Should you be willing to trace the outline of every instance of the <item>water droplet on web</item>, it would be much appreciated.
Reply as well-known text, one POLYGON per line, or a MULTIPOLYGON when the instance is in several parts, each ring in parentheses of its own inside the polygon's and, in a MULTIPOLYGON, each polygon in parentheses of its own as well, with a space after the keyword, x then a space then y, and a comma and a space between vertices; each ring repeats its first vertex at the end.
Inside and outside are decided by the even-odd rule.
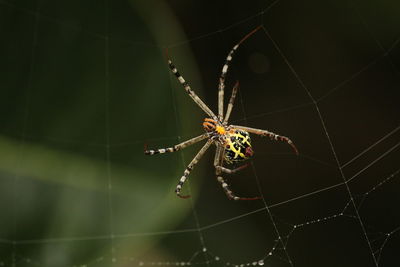
POLYGON ((263 266, 264 265, 264 261, 262 260, 261 259, 258 263, 258 265, 263 266))

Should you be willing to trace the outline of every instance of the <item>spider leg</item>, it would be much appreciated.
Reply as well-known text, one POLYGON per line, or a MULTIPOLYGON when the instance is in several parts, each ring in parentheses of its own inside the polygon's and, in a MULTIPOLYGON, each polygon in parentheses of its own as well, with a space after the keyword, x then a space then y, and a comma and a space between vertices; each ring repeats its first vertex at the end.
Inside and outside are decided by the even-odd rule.
MULTIPOLYGON (((262 199, 259 197, 249 197, 251 198, 245 197, 239 197, 235 195, 232 190, 230 190, 229 186, 221 175, 224 170, 233 171, 223 167, 223 148, 220 148, 219 156, 216 152, 216 154, 214 162, 216 172, 215 172, 217 179, 217 180, 221 185, 225 193, 230 200, 253 200, 262 199)), ((236 169, 242 169, 246 167, 247 166, 242 166, 238 168, 236 169)), ((221 145, 217 145, 217 151, 218 153, 218 147, 221 145)))
POLYGON ((231 114, 233 108, 234 102, 237 92, 237 91, 239 87, 239 82, 237 81, 233 88, 230 100, 229 101, 227 109, 223 123, 224 124, 226 124, 228 121, 231 114))
POLYGON ((145 147, 145 149, 144 153, 147 155, 162 154, 160 153, 174 152, 182 149, 194 144, 207 138, 208 137, 208 133, 206 133, 188 140, 173 146, 173 147, 157 149, 155 150, 147 150, 147 147, 145 147))
POLYGON ((242 42, 243 42, 247 39, 253 34, 261 28, 261 26, 259 26, 249 33, 244 37, 232 48, 227 57, 220 76, 218 89, 218 117, 221 122, 223 118, 223 111, 224 97, 225 79, 228 69, 234 53, 242 42))
POLYGON ((200 150, 197 154, 192 160, 186 168, 183 175, 180 179, 177 186, 176 187, 175 192, 179 198, 188 198, 191 196, 189 195, 181 195, 181 190, 183 185, 187 179, 188 176, 194 167, 198 162, 207 150, 213 141, 213 140, 209 139, 207 142, 200 150))
POLYGON ((228 174, 233 174, 248 167, 250 165, 247 163, 243 165, 233 169, 226 168, 221 166, 216 166, 216 168, 222 170, 220 171, 228 174))
POLYGON ((169 59, 168 61, 169 67, 174 75, 175 75, 180 83, 188 94, 199 107, 207 114, 212 118, 215 120, 218 120, 216 116, 210 109, 196 94, 191 88, 190 86, 181 75, 173 64, 171 60, 169 59))
POLYGON ((299 154, 298 150, 294 144, 288 137, 282 136, 279 135, 272 132, 270 132, 266 130, 264 130, 253 128, 242 126, 231 125, 231 127, 246 131, 250 133, 253 133, 258 135, 270 137, 271 140, 283 141, 287 143, 292 147, 294 151, 297 155, 299 154))
POLYGON ((216 154, 215 152, 214 162, 214 166, 217 167, 220 163, 221 159, 222 161, 223 151, 224 150, 223 147, 219 144, 217 142, 216 154))
POLYGON ((221 185, 229 200, 257 200, 262 198, 260 197, 239 197, 234 194, 230 189, 228 184, 225 181, 221 175, 217 176, 217 181, 220 182, 221 185))

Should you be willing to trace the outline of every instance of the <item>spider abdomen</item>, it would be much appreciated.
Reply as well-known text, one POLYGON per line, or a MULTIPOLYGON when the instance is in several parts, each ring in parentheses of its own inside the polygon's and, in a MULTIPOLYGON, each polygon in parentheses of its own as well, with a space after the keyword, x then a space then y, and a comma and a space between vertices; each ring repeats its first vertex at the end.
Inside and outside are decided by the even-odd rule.
POLYGON ((227 163, 234 163, 243 161, 249 159, 254 153, 251 146, 251 140, 248 132, 241 130, 232 130, 228 132, 227 131, 226 135, 225 146, 225 152, 224 157, 227 163))

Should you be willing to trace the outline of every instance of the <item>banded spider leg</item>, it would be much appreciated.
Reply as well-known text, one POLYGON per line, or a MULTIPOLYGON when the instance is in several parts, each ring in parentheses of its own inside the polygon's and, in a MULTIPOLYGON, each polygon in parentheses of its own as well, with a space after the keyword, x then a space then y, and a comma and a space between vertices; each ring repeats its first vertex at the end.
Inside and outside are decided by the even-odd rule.
POLYGON ((224 158, 223 160, 224 153, 224 149, 218 142, 217 147, 217 152, 215 155, 214 163, 215 169, 215 173, 217 180, 221 185, 228 199, 233 200, 254 200, 261 199, 261 197, 240 197, 238 196, 232 191, 222 175, 222 172, 229 173, 234 173, 247 167, 247 164, 246 164, 233 170, 229 169, 223 167, 224 158))
POLYGON ((252 133, 262 136, 266 136, 268 137, 272 140, 279 141, 283 141, 289 144, 297 155, 299 155, 299 154, 298 150, 294 144, 288 137, 279 135, 269 131, 265 130, 248 127, 243 126, 231 125, 231 127, 232 127, 252 133))

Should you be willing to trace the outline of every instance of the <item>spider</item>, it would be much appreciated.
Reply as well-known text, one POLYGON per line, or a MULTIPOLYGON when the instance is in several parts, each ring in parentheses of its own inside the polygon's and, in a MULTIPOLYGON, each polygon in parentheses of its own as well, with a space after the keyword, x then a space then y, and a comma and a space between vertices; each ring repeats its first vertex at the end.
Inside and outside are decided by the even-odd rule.
POLYGON ((224 167, 224 163, 231 164, 237 164, 247 160, 252 157, 254 153, 251 145, 251 141, 249 133, 269 137, 273 140, 286 141, 293 149, 298 156, 298 151, 293 142, 288 138, 269 131, 242 126, 234 125, 228 125, 228 121, 232 111, 235 99, 239 86, 239 81, 234 85, 225 115, 223 114, 224 108, 224 98, 225 78, 233 55, 241 43, 242 43, 262 27, 259 26, 245 36, 232 48, 227 57, 219 79, 218 94, 218 116, 216 116, 204 102, 200 99, 181 75, 170 59, 168 59, 169 68, 192 99, 209 117, 204 119, 203 126, 206 133, 188 140, 168 148, 164 148, 153 150, 148 150, 145 148, 144 154, 151 155, 178 151, 203 140, 207 138, 207 141, 186 168, 176 187, 175 192, 179 198, 187 198, 191 196, 181 194, 182 187, 195 166, 212 144, 216 144, 216 151, 214 159, 215 174, 229 200, 253 200, 260 199, 260 197, 239 197, 231 189, 221 174, 232 174, 247 167, 248 163, 233 169, 224 167))

